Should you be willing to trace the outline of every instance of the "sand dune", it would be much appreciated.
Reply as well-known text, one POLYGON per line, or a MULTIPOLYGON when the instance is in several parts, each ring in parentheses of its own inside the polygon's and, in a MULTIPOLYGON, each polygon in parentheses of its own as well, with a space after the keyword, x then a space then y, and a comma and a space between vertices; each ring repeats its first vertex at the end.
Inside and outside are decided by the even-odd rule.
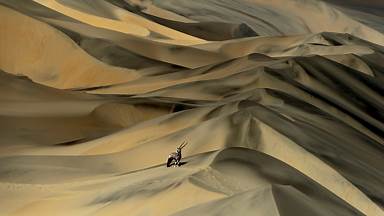
POLYGON ((16 1, 0 0, 0 215, 246 215, 384 215, 384 114, 384 40, 379 1, 305 0, 244 0, 174 1, 100 0, 90 1, 54 0, 16 1), (167 168, 165 164, 168 155, 185 140, 189 143, 183 150, 182 166, 167 168))

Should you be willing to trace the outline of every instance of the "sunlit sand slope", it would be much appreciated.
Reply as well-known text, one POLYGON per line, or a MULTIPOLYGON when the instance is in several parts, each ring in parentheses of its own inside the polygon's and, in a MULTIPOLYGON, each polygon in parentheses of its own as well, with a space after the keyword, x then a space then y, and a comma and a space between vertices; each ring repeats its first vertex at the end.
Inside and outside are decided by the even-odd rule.
POLYGON ((383 24, 377 11, 381 2, 296 0, 216 0, 202 1, 70 0, 22 0, 18 1, 0 0, 0 215, 175 215, 325 215, 384 215, 384 46, 383 24), (181 167, 166 168, 165 164, 168 154, 186 140, 181 167))

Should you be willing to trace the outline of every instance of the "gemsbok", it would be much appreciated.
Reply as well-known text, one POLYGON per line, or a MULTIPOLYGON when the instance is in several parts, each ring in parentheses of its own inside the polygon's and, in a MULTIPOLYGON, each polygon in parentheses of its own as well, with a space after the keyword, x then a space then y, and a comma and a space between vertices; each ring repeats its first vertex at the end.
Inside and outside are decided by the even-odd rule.
POLYGON ((167 167, 176 166, 180 166, 180 162, 182 158, 181 150, 188 144, 185 140, 178 148, 177 146, 176 152, 171 152, 173 153, 169 154, 167 162, 167 167))

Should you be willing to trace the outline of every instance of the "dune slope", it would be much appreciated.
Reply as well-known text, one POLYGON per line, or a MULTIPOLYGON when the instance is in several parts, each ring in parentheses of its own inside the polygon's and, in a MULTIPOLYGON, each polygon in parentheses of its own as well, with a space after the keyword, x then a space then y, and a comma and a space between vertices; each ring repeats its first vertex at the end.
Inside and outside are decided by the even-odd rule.
POLYGON ((363 4, 356 1, 321 0, 228 0, 190 1, 114 0, 76 1, 52 0, 16 1, 0 0, 0 215, 207 215, 368 215, 377 216, 384 215, 384 108, 384 26, 377 11, 381 2, 371 0, 363 4), (166 168, 167 155, 183 142, 187 141, 180 167, 166 168))

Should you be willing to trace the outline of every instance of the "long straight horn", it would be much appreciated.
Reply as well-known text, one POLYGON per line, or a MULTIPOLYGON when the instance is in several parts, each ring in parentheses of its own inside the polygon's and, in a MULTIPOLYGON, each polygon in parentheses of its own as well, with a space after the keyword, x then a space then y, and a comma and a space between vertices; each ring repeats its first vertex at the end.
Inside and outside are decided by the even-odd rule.
POLYGON ((183 143, 177 148, 181 148, 179 149, 183 148, 183 146, 186 142, 184 140, 183 143))
POLYGON ((188 143, 189 142, 184 141, 180 147, 181 149, 185 147, 188 143))

